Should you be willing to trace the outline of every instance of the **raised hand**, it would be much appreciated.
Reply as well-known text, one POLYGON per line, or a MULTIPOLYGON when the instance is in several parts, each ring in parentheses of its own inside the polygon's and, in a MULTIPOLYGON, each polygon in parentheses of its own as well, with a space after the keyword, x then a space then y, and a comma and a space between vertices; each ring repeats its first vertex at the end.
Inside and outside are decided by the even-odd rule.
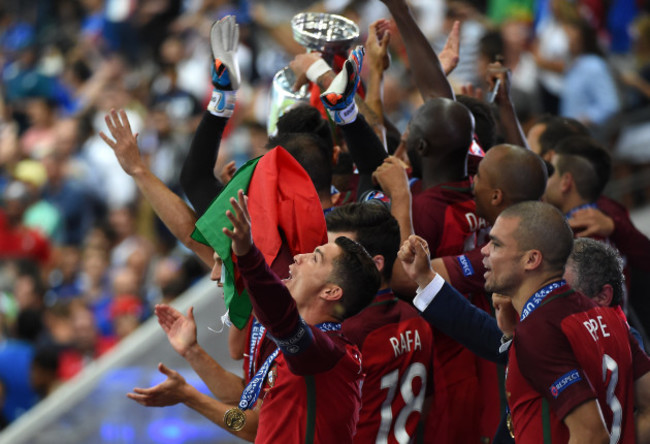
POLYGON ((363 59, 365 51, 362 46, 357 46, 350 54, 344 65, 342 70, 338 73, 328 89, 322 93, 320 97, 331 118, 338 124, 343 125, 353 122, 356 118, 358 111, 354 99, 360 80, 360 72, 362 68, 363 59))
POLYGON ((213 92, 207 110, 220 117, 228 118, 232 116, 235 106, 235 91, 240 87, 241 76, 236 55, 239 39, 239 30, 234 16, 229 15, 216 22, 212 26, 210 34, 210 43, 213 61, 212 68, 212 76, 213 92))
POLYGON ((430 260, 430 254, 427 242, 421 237, 415 235, 411 235, 403 244, 398 252, 398 256, 408 277, 417 283, 419 287, 423 288, 427 286, 436 275, 431 267, 430 260))
POLYGON ((372 176, 373 180, 377 182, 381 187, 384 193, 391 199, 396 196, 401 192, 406 194, 409 190, 408 179, 404 164, 397 158, 392 156, 386 158, 382 164, 375 171, 372 176))
POLYGON ((233 208, 234 214, 231 210, 226 211, 226 215, 233 225, 233 231, 225 227, 221 230, 232 240, 232 251, 238 256, 242 256, 248 253, 253 244, 251 229, 250 215, 248 214, 247 199, 242 190, 238 191, 238 200, 231 198, 230 202, 233 208))
POLYGON ((159 324, 167 336, 170 343, 174 349, 179 355, 184 356, 189 352, 191 348, 197 344, 197 329, 195 320, 193 314, 193 307, 189 307, 187 316, 182 315, 178 310, 168 305, 163 304, 159 304, 155 306, 154 312, 158 319, 159 324))
POLYGON ((584 208, 573 213, 568 222, 574 232, 576 237, 592 237, 596 236, 604 238, 608 237, 614 232, 615 226, 614 220, 604 213, 597 209, 593 208, 584 208))
POLYGON ((138 134, 133 134, 126 112, 123 110, 117 111, 113 109, 105 116, 105 121, 111 134, 116 141, 111 140, 103 131, 98 132, 100 136, 104 141, 114 152, 119 163, 122 168, 128 175, 132 176, 145 168, 144 162, 140 154, 137 142, 137 138, 138 134))
POLYGON ((221 169, 219 176, 220 181, 225 185, 231 180, 237 170, 235 161, 234 160, 229 162, 221 169))
POLYGON ((365 43, 366 55, 369 65, 373 69, 382 72, 389 68, 390 64, 390 56, 388 52, 388 47, 391 38, 390 27, 390 21, 385 19, 380 19, 370 24, 369 29, 368 36, 365 43))
POLYGON ((289 64, 289 68, 293 71, 296 80, 292 86, 292 90, 296 91, 309 81, 316 83, 319 77, 325 73, 332 70, 329 66, 322 58, 322 54, 318 51, 297 54, 289 64))
POLYGON ((488 65, 487 70, 487 80, 490 86, 490 90, 486 98, 489 103, 496 102, 498 104, 505 104, 510 103, 511 70, 503 66, 501 62, 495 62, 488 65))
POLYGON ((241 77, 240 70, 236 56, 239 40, 239 29, 234 16, 229 15, 213 23, 210 34, 210 43, 213 57, 212 78, 213 85, 216 89, 225 90, 236 90, 240 87, 241 77))
POLYGON ((453 25, 445 45, 440 53, 438 57, 445 75, 447 76, 455 69, 459 62, 460 40, 460 21, 455 21, 453 25))
POLYGON ((184 389, 187 385, 186 380, 177 372, 168 368, 159 362, 158 368, 160 372, 167 376, 166 380, 156 386, 148 388, 134 388, 132 393, 128 393, 127 397, 135 401, 144 406, 151 407, 161 407, 174 405, 185 401, 184 389))

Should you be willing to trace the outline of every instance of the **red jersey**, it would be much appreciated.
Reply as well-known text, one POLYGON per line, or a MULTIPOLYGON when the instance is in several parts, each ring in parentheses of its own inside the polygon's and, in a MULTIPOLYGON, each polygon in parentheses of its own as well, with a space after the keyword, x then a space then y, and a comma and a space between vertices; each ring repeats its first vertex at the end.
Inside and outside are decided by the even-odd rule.
POLYGON ((310 442, 327 444, 334 443, 340 444, 351 443, 356 429, 361 402, 360 386, 362 378, 360 350, 336 331, 324 331, 314 326, 307 325, 300 317, 294 300, 286 287, 265 262, 263 254, 253 245, 251 249, 245 256, 238 256, 238 264, 257 317, 281 351, 268 375, 260 412, 256 443, 297 443, 310 442))
POLYGON ((425 239, 429 246, 432 257, 439 257, 459 254, 474 248, 476 244, 476 231, 487 226, 484 219, 477 216, 469 178, 459 182, 448 183, 428 188, 413 196, 412 208, 414 232, 425 239))
POLYGON ((360 387, 362 379, 360 354, 356 346, 352 345, 339 334, 334 332, 326 333, 336 348, 343 350, 343 355, 331 369, 310 375, 299 375, 290 370, 285 357, 282 353, 276 358, 275 367, 269 374, 264 392, 264 398, 260 397, 261 407, 255 443, 300 443, 309 442, 325 444, 335 443, 339 444, 352 443, 361 406, 360 387))
MULTIPOLYGON (((475 395, 482 390, 482 386, 497 387, 496 370, 491 373, 494 377, 488 382, 482 383, 478 379, 481 371, 478 359, 474 354, 446 335, 434 328, 435 358, 434 365, 435 390, 433 407, 426 423, 425 440, 440 443, 471 442, 480 440, 480 424, 483 416, 482 401, 475 395)), ((470 178, 461 181, 434 186, 414 195, 412 209, 414 231, 428 242, 432 257, 441 257, 449 255, 457 255, 475 248, 479 231, 487 226, 485 220, 476 216, 476 207, 471 190, 470 178)), ((489 406, 485 411, 498 411, 498 407, 489 406)), ((494 430, 498 422, 498 412, 494 417, 494 430)))
POLYGON ((380 442, 389 444, 412 441, 421 416, 425 395, 432 392, 433 348, 433 340, 430 326, 412 306, 396 298, 390 290, 384 290, 377 295, 372 304, 355 316, 343 322, 342 333, 360 348, 362 355, 362 366, 365 377, 362 387, 362 407, 354 442, 359 444, 380 442))
POLYGON ((513 422, 515 438, 518 444, 549 442, 558 443, 569 442, 569 431, 562 420, 575 408, 590 399, 597 399, 608 430, 616 439, 610 442, 635 442, 634 415, 634 381, 650 370, 650 361, 630 335, 626 324, 612 308, 598 306, 588 298, 564 285, 548 294, 537 309, 516 326, 513 344, 510 348, 506 387, 513 422))

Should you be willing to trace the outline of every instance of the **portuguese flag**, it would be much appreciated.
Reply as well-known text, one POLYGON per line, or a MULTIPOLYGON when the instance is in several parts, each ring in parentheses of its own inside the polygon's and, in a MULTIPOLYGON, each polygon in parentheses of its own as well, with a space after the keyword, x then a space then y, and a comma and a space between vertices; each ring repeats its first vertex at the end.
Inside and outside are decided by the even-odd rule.
MULTIPOLYGON (((248 196, 248 207, 251 220, 253 241, 264 256, 270 267, 284 248, 292 255, 313 251, 317 246, 327 243, 327 234, 323 211, 316 191, 310 178, 300 164, 284 148, 277 146, 263 156, 249 161, 240 168, 204 214, 196 223, 192 239, 212 247, 223 260, 225 270, 223 285, 226 306, 233 325, 243 329, 251 313, 251 305, 242 279, 236 267, 236 257, 231 250, 231 241, 222 231, 222 227, 233 228, 225 213, 232 208, 230 200, 233 196, 236 200, 238 190, 243 190, 248 196)), ((284 272, 288 274, 288 267, 284 272)))

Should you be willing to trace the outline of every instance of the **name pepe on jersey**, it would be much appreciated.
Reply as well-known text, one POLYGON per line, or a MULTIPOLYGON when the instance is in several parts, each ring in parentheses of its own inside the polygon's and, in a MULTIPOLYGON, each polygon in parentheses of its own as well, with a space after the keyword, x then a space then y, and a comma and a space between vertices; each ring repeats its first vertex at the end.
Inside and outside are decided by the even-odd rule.
POLYGON ((409 352, 417 350, 422 350, 422 345, 421 341, 420 334, 417 329, 413 330, 407 330, 399 334, 399 337, 395 336, 389 338, 389 341, 392 347, 396 357, 409 352))
POLYGON ((603 322, 602 316, 597 316, 596 319, 590 318, 586 321, 583 322, 583 324, 594 340, 595 341, 599 341, 599 331, 602 337, 609 337, 610 333, 606 329, 608 328, 607 324, 603 322))

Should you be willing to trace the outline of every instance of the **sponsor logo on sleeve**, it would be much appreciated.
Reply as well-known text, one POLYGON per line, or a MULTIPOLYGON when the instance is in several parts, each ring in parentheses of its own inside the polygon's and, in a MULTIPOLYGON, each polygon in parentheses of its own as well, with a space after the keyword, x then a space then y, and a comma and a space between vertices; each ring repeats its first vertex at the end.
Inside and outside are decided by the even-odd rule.
POLYGON ((469 259, 466 255, 461 255, 456 257, 461 267, 463 274, 465 277, 474 275, 474 270, 471 263, 469 259))
POLYGON ((582 379, 578 371, 574 369, 558 378, 550 387, 550 391, 554 398, 557 398, 561 392, 571 385, 581 380, 582 379))

